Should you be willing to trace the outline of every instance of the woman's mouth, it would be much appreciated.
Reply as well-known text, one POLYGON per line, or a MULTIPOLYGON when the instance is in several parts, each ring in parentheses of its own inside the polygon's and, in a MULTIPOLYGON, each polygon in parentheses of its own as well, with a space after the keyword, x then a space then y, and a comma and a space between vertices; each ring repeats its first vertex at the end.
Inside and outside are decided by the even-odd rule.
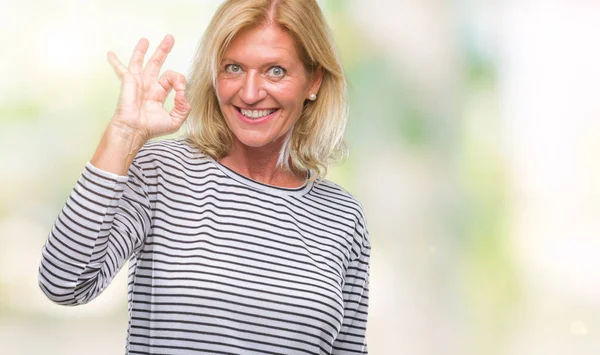
POLYGON ((262 123, 270 119, 279 109, 257 109, 259 110, 244 109, 239 107, 235 107, 238 112, 243 120, 247 122, 254 123, 262 123))

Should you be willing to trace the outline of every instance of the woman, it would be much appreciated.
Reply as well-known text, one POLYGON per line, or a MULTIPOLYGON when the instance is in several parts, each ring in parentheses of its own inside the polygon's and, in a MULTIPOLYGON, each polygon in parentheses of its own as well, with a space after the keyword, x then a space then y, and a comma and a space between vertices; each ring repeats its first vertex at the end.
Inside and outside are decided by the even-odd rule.
POLYGON ((359 203, 340 187, 324 179, 328 165, 344 151, 342 139, 347 113, 344 76, 334 52, 321 11, 314 0, 228 0, 220 7, 207 29, 193 66, 189 86, 183 75, 169 70, 157 77, 175 39, 167 35, 143 68, 148 42, 140 39, 127 67, 110 52, 108 58, 123 83, 117 109, 96 150, 55 223, 44 248, 40 269, 40 287, 53 302, 66 305, 86 304, 104 290, 122 266, 129 259, 128 301, 130 318, 127 345, 127 354, 255 353, 266 354, 367 354, 365 338, 368 299, 368 272, 370 248, 364 217, 359 203), (189 134, 183 139, 147 142, 152 138, 177 131, 187 118, 189 134), (176 91, 173 111, 164 111, 163 103, 171 90, 176 91))

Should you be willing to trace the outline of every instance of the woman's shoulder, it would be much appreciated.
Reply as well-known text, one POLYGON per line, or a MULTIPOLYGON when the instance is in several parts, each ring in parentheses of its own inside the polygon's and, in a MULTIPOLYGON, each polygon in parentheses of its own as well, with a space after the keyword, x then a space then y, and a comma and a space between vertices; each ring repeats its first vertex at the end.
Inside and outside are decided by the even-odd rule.
POLYGON ((344 188, 336 183, 326 179, 318 181, 313 188, 313 193, 330 206, 336 209, 345 220, 351 222, 352 243, 352 249, 354 257, 358 257, 363 249, 370 246, 369 236, 365 214, 362 205, 358 199, 344 188))
POLYGON ((142 156, 152 154, 168 151, 168 152, 183 156, 199 156, 197 155, 205 156, 197 150, 188 139, 184 138, 173 138, 171 139, 161 139, 148 141, 140 150, 138 156, 142 156))
POLYGON ((365 216, 363 208, 358 198, 357 198, 342 186, 328 179, 319 179, 315 183, 311 192, 314 196, 318 198, 328 205, 333 206, 345 215, 349 215, 352 216, 355 222, 364 225, 365 221, 365 216))
POLYGON ((347 206, 352 208, 359 214, 363 215, 363 211, 362 206, 358 199, 346 189, 340 185, 330 180, 326 179, 318 179, 314 185, 313 189, 315 194, 331 201, 334 201, 338 203, 343 206, 347 206))
POLYGON ((149 141, 141 148, 135 159, 134 163, 145 169, 151 169, 159 166, 163 170, 167 169, 184 170, 199 170, 210 162, 210 158, 206 155, 202 153, 186 138, 175 138, 171 139, 166 139, 149 141))

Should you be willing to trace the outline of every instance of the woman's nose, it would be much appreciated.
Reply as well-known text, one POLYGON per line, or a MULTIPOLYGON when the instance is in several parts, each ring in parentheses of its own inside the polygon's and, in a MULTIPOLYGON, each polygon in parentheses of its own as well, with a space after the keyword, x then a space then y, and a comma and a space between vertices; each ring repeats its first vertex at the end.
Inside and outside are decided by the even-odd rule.
POLYGON ((240 94, 241 99, 245 103, 249 105, 255 104, 263 99, 267 96, 264 86, 263 80, 260 75, 261 74, 251 71, 245 75, 240 94))

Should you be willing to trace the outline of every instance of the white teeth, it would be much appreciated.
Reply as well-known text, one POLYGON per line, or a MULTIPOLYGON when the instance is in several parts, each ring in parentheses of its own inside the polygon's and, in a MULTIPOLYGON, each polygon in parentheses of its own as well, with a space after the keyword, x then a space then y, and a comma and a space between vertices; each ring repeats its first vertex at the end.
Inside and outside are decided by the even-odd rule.
POLYGON ((245 116, 249 118, 261 118, 270 114, 274 112, 276 110, 252 110, 240 109, 241 113, 245 116))

